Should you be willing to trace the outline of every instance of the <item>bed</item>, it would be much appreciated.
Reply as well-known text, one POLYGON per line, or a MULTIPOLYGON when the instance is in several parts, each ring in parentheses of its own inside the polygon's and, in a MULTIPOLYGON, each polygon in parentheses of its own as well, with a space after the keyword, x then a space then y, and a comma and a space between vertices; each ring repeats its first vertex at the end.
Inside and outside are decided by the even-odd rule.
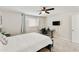
MULTIPOLYGON (((0 43, 0 52, 36 52, 43 48, 47 46, 50 48, 50 47, 52 44, 52 43, 51 39, 47 36, 37 33, 30 33, 26 34, 23 34, 9 37, 5 37, 7 38, 3 40, 3 44, 2 41, 0 43)), ((0 39, 1 40, 1 37, 0 39)))

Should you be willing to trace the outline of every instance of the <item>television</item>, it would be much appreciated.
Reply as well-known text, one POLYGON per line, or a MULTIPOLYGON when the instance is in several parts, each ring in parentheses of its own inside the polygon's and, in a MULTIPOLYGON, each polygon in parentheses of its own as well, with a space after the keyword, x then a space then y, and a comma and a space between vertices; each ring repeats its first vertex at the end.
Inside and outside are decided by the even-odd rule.
POLYGON ((52 25, 57 26, 61 25, 60 24, 60 21, 54 21, 53 20, 52 25))

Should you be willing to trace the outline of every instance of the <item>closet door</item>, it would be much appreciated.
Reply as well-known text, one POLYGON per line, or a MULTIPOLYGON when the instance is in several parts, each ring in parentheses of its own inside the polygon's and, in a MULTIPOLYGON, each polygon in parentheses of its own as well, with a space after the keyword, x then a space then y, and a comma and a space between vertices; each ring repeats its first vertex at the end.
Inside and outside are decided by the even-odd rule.
POLYGON ((79 43, 79 15, 73 15, 72 18, 72 42, 74 42, 79 43))

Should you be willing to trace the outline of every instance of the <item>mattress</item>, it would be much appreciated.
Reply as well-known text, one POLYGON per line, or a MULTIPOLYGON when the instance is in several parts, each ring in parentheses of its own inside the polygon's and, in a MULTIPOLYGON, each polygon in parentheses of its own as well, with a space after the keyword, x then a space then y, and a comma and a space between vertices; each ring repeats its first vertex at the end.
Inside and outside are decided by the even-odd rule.
POLYGON ((0 52, 35 52, 46 46, 50 44, 52 44, 52 43, 51 39, 47 36, 37 33, 30 33, 26 34, 23 34, 10 37, 5 38, 8 40, 8 44, 6 45, 0 45, 0 52))

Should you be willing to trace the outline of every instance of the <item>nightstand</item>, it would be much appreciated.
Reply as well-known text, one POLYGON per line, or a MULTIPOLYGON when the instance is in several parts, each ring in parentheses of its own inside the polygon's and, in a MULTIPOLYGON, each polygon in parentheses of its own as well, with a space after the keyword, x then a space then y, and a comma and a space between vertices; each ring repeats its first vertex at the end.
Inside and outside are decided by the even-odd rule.
POLYGON ((54 38, 54 35, 53 35, 55 31, 56 30, 51 30, 47 31, 43 33, 40 31, 41 34, 48 36, 51 38, 54 38))

